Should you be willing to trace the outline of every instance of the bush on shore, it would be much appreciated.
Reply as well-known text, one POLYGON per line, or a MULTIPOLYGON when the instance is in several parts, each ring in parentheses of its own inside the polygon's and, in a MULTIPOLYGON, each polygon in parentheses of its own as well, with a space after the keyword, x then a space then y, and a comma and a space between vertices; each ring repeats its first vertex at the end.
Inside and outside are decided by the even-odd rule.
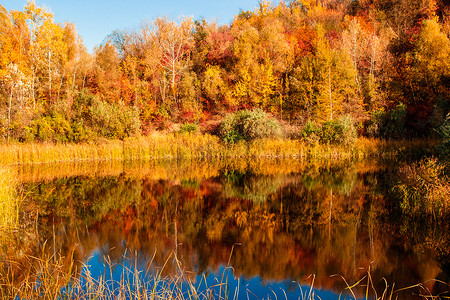
POLYGON ((51 142, 65 143, 68 142, 84 142, 95 139, 99 137, 113 139, 123 139, 139 133, 141 123, 139 117, 139 110, 135 107, 130 107, 120 103, 107 103, 90 94, 82 92, 74 101, 71 107, 71 113, 69 114, 53 111, 34 120, 25 129, 25 134, 19 139, 24 141, 51 142))
POLYGON ((352 120, 349 116, 344 116, 344 117, 326 122, 321 125, 317 125, 310 121, 307 122, 302 130, 301 135, 304 140, 309 143, 313 143, 318 142, 325 144, 344 145, 348 146, 353 144, 357 137, 356 129, 352 120))
POLYGON ((277 137, 281 135, 281 127, 277 120, 271 117, 271 116, 260 109, 255 109, 251 110, 242 110, 226 115, 220 125, 219 134, 223 140, 229 143, 234 143, 242 140, 249 141, 262 138, 277 137))
POLYGON ((446 160, 450 160, 450 113, 448 113, 445 120, 439 128, 438 133, 442 140, 441 144, 437 147, 438 153, 441 156, 446 160))

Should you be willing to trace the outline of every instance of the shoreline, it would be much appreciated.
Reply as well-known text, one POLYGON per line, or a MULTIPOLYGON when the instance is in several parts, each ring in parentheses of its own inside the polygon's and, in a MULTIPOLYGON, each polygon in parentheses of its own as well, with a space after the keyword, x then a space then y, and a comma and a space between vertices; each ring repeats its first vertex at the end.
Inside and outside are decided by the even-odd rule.
POLYGON ((0 166, 41 164, 50 163, 69 163, 103 161, 144 161, 166 159, 207 159, 230 158, 288 158, 305 160, 312 159, 350 159, 355 160, 369 158, 396 158, 408 155, 421 155, 436 145, 438 141, 421 139, 413 140, 387 140, 358 138, 354 144, 350 146, 317 143, 309 144, 301 140, 285 139, 263 139, 233 144, 227 144, 221 141, 217 136, 193 134, 154 134, 149 136, 128 138, 124 140, 105 140, 94 143, 73 144, 35 143, 0 143, 0 166))

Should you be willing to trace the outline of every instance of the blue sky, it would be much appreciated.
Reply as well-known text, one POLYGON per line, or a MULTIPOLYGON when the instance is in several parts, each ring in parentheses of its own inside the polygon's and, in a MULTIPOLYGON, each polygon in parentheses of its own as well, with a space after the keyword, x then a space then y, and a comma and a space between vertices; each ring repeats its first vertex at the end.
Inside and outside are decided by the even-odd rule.
MULTIPOLYGON (((71 22, 75 24, 87 48, 91 52, 95 45, 99 45, 108 34, 117 29, 130 29, 140 25, 143 21, 152 20, 158 17, 166 16, 175 19, 180 16, 189 16, 198 19, 202 17, 209 21, 215 20, 218 24, 229 24, 232 20, 234 15, 241 10, 254 10, 258 4, 259 0, 227 0, 223 1, 217 0, 130 0, 35 0, 37 5, 47 7, 53 12, 56 22, 71 22)), ((28 0, 1 0, 0 4, 5 7, 8 11, 13 9, 22 11, 28 0)))

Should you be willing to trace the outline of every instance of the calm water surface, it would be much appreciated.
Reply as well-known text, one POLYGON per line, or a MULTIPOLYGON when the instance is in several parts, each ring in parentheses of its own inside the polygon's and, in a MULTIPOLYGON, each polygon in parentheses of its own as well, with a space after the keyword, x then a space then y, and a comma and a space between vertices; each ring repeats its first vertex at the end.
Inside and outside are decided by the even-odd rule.
MULTIPOLYGON (((210 285, 225 275, 233 295, 238 290, 239 299, 285 298, 296 299, 311 291, 309 285, 313 284, 315 294, 324 299, 337 299, 346 286, 343 277, 350 284, 366 276, 369 269, 375 286, 380 291, 384 290, 384 278, 399 288, 425 282, 427 287, 437 293, 445 289, 433 279, 449 283, 449 224, 435 225, 403 218, 399 207, 389 196, 389 181, 392 177, 392 165, 375 162, 308 162, 269 159, 253 161, 242 160, 181 162, 171 161, 125 165, 120 163, 25 167, 20 170, 20 178, 27 196, 27 203, 39 212, 30 226, 36 231, 23 243, 24 252, 38 252, 46 240, 46 249, 71 258, 83 273, 87 267, 93 276, 120 279, 124 272, 124 267, 137 266, 144 274, 153 274, 162 268, 165 275, 175 275, 182 270, 199 283, 206 280, 210 285)), ((418 291, 408 290, 397 295, 408 298, 418 291)))

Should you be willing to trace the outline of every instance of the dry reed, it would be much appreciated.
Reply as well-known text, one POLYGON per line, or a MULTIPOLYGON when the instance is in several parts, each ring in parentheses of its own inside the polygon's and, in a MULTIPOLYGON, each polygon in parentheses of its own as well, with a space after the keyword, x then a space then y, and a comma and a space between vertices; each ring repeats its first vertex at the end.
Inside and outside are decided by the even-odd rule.
POLYGON ((0 144, 0 165, 77 162, 109 160, 130 161, 164 159, 222 158, 249 157, 287 157, 301 159, 361 159, 372 157, 393 158, 428 149, 436 143, 432 141, 425 140, 401 141, 390 141, 361 138, 352 146, 321 144, 308 144, 300 140, 282 139, 263 139, 250 142, 241 142, 234 144, 227 144, 220 141, 218 137, 205 134, 163 134, 155 133, 149 136, 128 138, 122 141, 116 140, 85 144, 35 144, 10 143, 0 144))
POLYGON ((15 230, 18 225, 19 217, 19 208, 20 202, 19 198, 16 193, 17 179, 17 175, 12 169, 8 168, 0 168, 0 241, 7 237, 9 231, 15 230))
MULTIPOLYGON (((110 270, 97 278, 93 276, 88 265, 83 265, 82 270, 76 270, 72 256, 68 259, 55 254, 51 255, 43 253, 40 258, 28 256, 21 266, 23 274, 18 281, 12 263, 0 265, 0 298, 5 299, 74 299, 85 300, 89 299, 108 300, 119 299, 142 300, 192 300, 236 300, 240 298, 246 298, 254 292, 241 285, 238 278, 231 279, 228 275, 232 275, 233 269, 229 264, 214 278, 213 282, 209 282, 204 275, 197 277, 182 269, 181 265, 172 252, 162 267, 156 268, 156 272, 150 274, 151 260, 147 263, 147 270, 139 270, 137 264, 132 262, 120 265, 123 270, 119 280, 113 277, 112 271, 116 266, 109 258, 105 257, 105 270, 110 270), (177 275, 164 275, 165 267, 170 262, 177 264, 177 275)), ((349 283, 344 277, 338 275, 345 284, 345 288, 338 295, 339 299, 377 299, 381 300, 396 299, 400 297, 410 297, 414 294, 416 298, 427 299, 435 299, 448 298, 443 294, 434 297, 430 289, 430 283, 421 283, 402 288, 398 288, 383 279, 383 288, 373 281, 370 266, 365 276, 353 283, 349 283)), ((300 296, 295 298, 301 300, 310 300, 321 299, 314 286, 315 275, 305 278, 306 284, 297 282, 300 296)), ((435 280, 432 285, 439 284, 448 289, 448 284, 435 280)), ((288 299, 286 292, 282 290, 282 299, 288 299)), ((268 300, 273 295, 267 295, 268 300)), ((275 296, 277 300, 277 295, 271 290, 275 296)))

